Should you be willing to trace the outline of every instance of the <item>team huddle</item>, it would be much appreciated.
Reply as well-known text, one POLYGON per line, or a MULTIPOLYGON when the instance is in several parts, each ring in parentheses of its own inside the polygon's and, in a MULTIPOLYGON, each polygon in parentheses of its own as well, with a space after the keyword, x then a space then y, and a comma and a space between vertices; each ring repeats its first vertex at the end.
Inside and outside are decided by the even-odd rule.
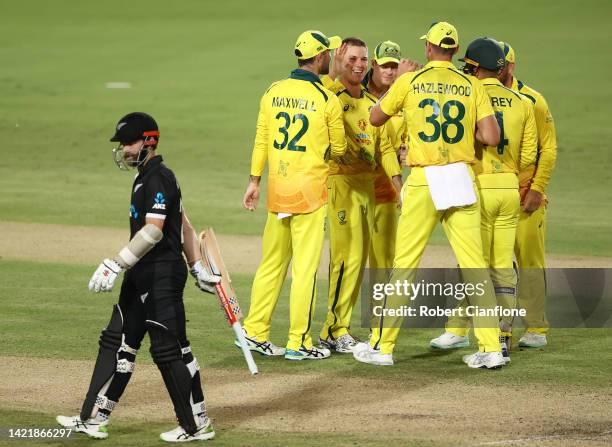
MULTIPOLYGON (((264 166, 268 163, 267 220, 263 237, 263 256, 253 284, 249 313, 243 325, 250 350, 291 360, 324 359, 335 353, 351 353, 357 361, 378 365, 393 365, 393 354, 402 317, 381 318, 372 323, 369 342, 360 342, 349 332, 352 311, 359 294, 365 268, 392 269, 389 281, 413 278, 433 229, 441 222, 466 283, 487 280, 483 295, 459 302, 482 307, 525 308, 527 330, 518 343, 525 347, 544 347, 548 328, 545 312, 544 243, 545 236, 546 190, 556 159, 555 127, 544 97, 514 77, 515 53, 509 44, 489 38, 476 39, 467 47, 461 72, 451 62, 459 47, 458 31, 448 22, 435 22, 425 34, 427 62, 424 66, 401 57, 400 46, 389 40, 376 45, 370 66, 367 44, 358 38, 327 37, 319 31, 306 31, 299 36, 294 48, 299 67, 288 78, 272 84, 261 99, 249 181, 243 205, 253 211, 257 205, 264 166), (329 229, 330 257, 327 317, 315 344, 310 334, 316 291, 316 276, 323 245, 326 221, 329 229), (290 327, 286 349, 270 342, 271 320, 290 262, 292 278, 290 297, 290 327), (401 163, 411 169, 403 184, 401 163)), ((468 330, 472 327, 480 350, 462 358, 469 367, 496 369, 510 363, 512 319, 487 315, 470 317, 454 316, 447 321, 445 333, 429 342, 435 350, 469 346, 468 330)), ((385 296, 383 307, 391 308, 399 304, 396 296, 385 296)))

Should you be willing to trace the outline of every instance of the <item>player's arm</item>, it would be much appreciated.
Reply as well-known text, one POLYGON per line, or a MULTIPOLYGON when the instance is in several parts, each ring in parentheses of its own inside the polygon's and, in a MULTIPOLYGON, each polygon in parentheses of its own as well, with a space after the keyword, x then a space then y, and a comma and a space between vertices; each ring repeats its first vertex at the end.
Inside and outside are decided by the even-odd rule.
POLYGON ((533 107, 531 103, 527 98, 523 102, 527 113, 524 125, 520 151, 520 172, 526 169, 530 166, 535 165, 537 157, 537 147, 538 143, 537 136, 537 129, 533 107))
POLYGON ((243 198, 243 206, 248 210, 255 211, 260 195, 260 184, 261 176, 264 170, 267 157, 268 137, 269 137, 267 105, 267 92, 263 96, 260 103, 260 108, 258 116, 255 141, 252 154, 251 165, 251 171, 247 188, 243 198))
POLYGON ((538 136, 539 152, 539 156, 535 175, 530 189, 537 191, 543 194, 549 182, 556 163, 557 153, 556 131, 554 121, 549 109, 548 105, 545 99, 540 95, 537 99, 535 106, 535 117, 538 136))
POLYGON ((325 116, 329 134, 330 152, 331 158, 337 159, 341 157, 346 153, 347 147, 343 117, 342 107, 339 99, 333 94, 326 103, 325 116))
POLYGON ((378 141, 378 145, 381 155, 381 164, 385 172, 392 182, 396 190, 398 199, 401 195, 401 190, 403 185, 401 168, 399 164, 396 150, 392 145, 387 132, 387 126, 383 126, 376 129, 378 141))
POLYGON ((333 55, 332 62, 330 66, 329 74, 327 75, 332 82, 339 78, 342 72, 343 68, 343 62, 348 46, 347 44, 342 44, 340 47, 333 51, 333 55))
POLYGON ((125 270, 130 269, 148 253, 163 239, 164 222, 173 197, 168 195, 169 189, 162 179, 155 184, 147 185, 145 204, 146 209, 145 224, 119 252, 113 259, 104 259, 100 264, 89 281, 89 290, 96 292, 110 292, 113 288, 118 275, 125 270))
POLYGON ((494 111, 491 105, 489 96, 481 83, 477 79, 473 79, 473 90, 475 98, 476 112, 476 125, 475 136, 476 140, 487 146, 498 146, 500 139, 500 129, 494 114, 494 111))
POLYGON ((410 87, 409 77, 414 75, 410 73, 406 73, 398 78, 387 92, 382 96, 371 110, 369 119, 371 124, 376 127, 380 127, 394 115, 400 111, 404 106, 404 101, 409 91, 410 87))
POLYGON ((195 285, 204 292, 211 293, 215 293, 215 285, 220 281, 220 277, 210 274, 203 264, 199 240, 193 227, 184 209, 183 208, 182 217, 183 249, 189 268, 190 273, 196 281, 195 285))

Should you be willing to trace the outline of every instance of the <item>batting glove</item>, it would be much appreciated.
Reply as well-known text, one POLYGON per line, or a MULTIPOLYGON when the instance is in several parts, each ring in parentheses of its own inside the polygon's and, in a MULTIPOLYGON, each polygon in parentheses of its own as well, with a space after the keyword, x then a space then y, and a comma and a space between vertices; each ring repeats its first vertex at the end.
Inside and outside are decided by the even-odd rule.
POLYGON ((124 269, 116 261, 109 259, 105 259, 98 267, 91 278, 89 284, 89 290, 96 292, 110 292, 119 273, 121 273, 124 269))
POLYGON ((204 266, 201 260, 199 260, 190 268, 190 273, 194 278, 196 280, 195 285, 201 290, 208 293, 215 294, 215 285, 221 281, 221 276, 210 274, 204 266))

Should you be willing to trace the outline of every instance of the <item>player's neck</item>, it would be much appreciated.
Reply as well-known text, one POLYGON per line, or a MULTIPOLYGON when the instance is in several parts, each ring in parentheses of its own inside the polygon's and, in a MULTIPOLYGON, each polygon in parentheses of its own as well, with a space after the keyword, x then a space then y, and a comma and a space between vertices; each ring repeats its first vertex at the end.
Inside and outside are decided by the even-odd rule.
POLYGON ((505 87, 510 88, 512 88, 513 84, 514 78, 515 77, 511 76, 505 81, 507 82, 503 83, 505 87))
POLYGON ((377 98, 379 98, 389 90, 389 87, 384 85, 378 86, 375 81, 373 77, 369 80, 368 85, 368 91, 377 98))
POLYGON ((350 83, 342 77, 341 76, 340 80, 342 84, 343 84, 350 95, 350 96, 354 98, 358 98, 361 97, 361 84, 352 84, 350 83))

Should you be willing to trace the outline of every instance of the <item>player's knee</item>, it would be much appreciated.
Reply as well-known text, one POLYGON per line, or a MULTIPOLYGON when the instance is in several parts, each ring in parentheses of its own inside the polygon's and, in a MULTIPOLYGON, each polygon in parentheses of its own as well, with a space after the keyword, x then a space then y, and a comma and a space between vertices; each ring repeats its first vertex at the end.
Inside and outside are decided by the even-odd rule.
POLYGON ((181 347, 177 338, 167 327, 160 323, 152 320, 147 320, 147 326, 150 336, 151 343, 150 352, 155 363, 158 364, 170 363, 177 360, 182 360, 183 356, 181 347))

